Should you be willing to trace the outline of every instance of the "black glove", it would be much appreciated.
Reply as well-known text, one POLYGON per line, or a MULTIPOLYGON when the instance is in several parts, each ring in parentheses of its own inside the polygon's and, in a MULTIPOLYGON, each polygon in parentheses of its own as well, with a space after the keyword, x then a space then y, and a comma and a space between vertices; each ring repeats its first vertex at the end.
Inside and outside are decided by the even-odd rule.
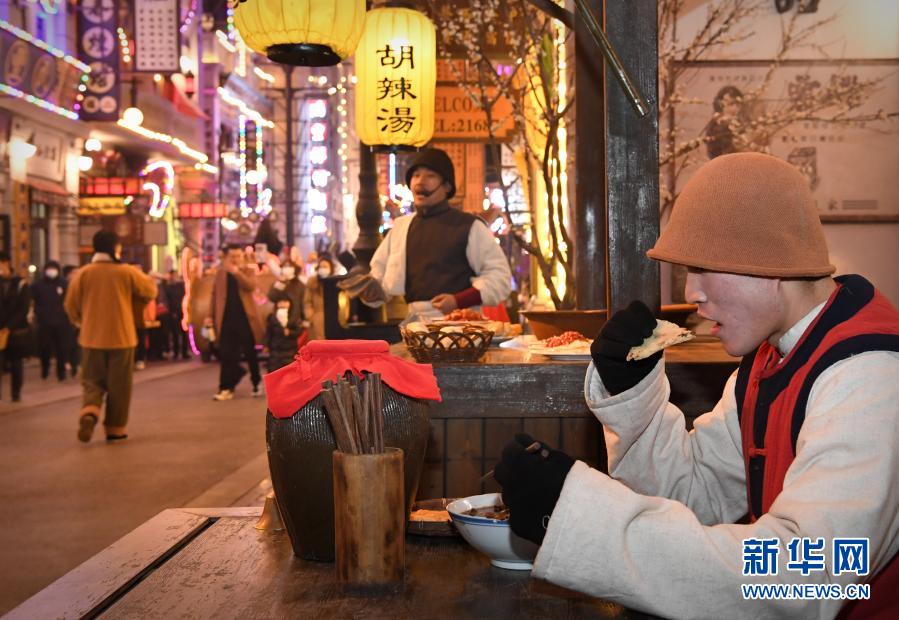
POLYGON ((494 477, 502 487, 502 499, 510 511, 510 527, 515 534, 538 544, 542 543, 550 517, 554 509, 569 471, 575 462, 573 458, 540 442, 539 449, 530 452, 526 449, 536 442, 530 435, 520 433, 515 435, 515 439, 504 447, 501 461, 495 466, 494 477))
POLYGON ((649 374, 663 354, 660 351, 643 360, 625 361, 630 348, 641 344, 645 338, 651 335, 656 326, 656 319, 648 307, 640 301, 632 301, 626 309, 616 312, 604 326, 591 345, 591 354, 596 368, 604 385, 612 395, 623 392, 633 387, 649 374))

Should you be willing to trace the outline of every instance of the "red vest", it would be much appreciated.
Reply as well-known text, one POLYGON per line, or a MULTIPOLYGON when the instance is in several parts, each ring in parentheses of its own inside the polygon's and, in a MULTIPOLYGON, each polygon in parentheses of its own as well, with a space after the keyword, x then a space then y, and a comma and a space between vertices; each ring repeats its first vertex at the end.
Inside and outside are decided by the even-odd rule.
MULTIPOLYGON (((776 349, 766 342, 741 361, 736 384, 736 391, 746 473, 749 512, 752 521, 765 514, 782 490, 785 476, 795 456, 796 441, 805 417, 807 401, 814 382, 822 372, 836 363, 858 353, 878 350, 899 351, 899 312, 866 280, 859 276, 837 277, 838 288, 789 354, 782 361, 776 349)), ((871 582, 872 599, 847 604, 841 612, 841 618, 871 618, 878 612, 899 607, 899 562, 894 556, 871 582)))

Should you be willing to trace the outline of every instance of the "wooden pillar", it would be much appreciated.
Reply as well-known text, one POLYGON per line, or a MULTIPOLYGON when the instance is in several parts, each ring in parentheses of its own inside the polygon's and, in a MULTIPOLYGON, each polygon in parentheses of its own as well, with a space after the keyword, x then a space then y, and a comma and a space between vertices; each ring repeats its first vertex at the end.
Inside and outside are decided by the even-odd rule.
MULTIPOLYGON (((574 215, 576 293, 577 309, 606 309, 607 297, 607 284, 606 258, 607 253, 605 152, 606 148, 603 81, 603 59, 597 45, 592 39, 580 13, 576 11, 575 30, 576 44, 575 69, 575 173, 576 179, 574 215)), ((602 24, 603 0, 587 0, 590 9, 602 24)))
MULTIPOLYGON (((619 85, 612 79, 605 79, 606 107, 608 262, 608 308, 611 313, 626 306, 632 299, 641 299, 653 309, 660 306, 660 280, 658 264, 645 256, 645 252, 654 245, 659 233, 658 102, 657 0, 604 0, 605 8, 604 16, 605 32, 651 109, 649 114, 642 118, 637 115, 619 85)), ((578 135, 583 140, 584 134, 579 130, 578 135)))

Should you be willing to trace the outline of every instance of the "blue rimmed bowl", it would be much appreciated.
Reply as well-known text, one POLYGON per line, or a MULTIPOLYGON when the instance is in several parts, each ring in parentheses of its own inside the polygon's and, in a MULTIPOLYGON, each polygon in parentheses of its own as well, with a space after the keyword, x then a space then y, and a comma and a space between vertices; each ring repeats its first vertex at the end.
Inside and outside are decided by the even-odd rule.
POLYGON ((490 493, 455 500, 446 506, 456 528, 467 542, 476 549, 489 557, 492 565, 500 568, 514 570, 531 570, 539 547, 533 543, 521 538, 512 532, 508 521, 470 515, 470 510, 502 505, 501 493, 490 493))

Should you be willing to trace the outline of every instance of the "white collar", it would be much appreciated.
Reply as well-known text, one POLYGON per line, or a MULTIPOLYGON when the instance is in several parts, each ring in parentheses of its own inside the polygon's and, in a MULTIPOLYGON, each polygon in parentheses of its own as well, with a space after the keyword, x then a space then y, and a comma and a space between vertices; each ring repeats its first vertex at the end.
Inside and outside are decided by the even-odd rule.
POLYGON ((825 301, 816 306, 781 336, 776 346, 782 357, 786 357, 795 346, 803 335, 808 327, 823 309, 827 303, 827 299, 825 301))
POLYGON ((115 262, 113 258, 110 254, 102 252, 96 252, 91 259, 91 263, 106 262, 115 262))

